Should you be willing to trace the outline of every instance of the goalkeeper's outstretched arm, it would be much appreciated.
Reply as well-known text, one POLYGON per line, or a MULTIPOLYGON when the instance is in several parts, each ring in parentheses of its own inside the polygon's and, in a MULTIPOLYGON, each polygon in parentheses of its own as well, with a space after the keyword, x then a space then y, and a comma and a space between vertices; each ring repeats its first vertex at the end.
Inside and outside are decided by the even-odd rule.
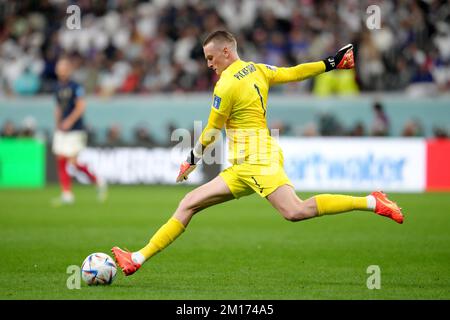
POLYGON ((284 67, 278 68, 276 73, 271 80, 271 84, 280 84, 289 82, 300 81, 313 77, 322 73, 336 69, 349 69, 354 67, 353 48, 353 44, 348 44, 338 51, 335 56, 331 56, 321 61, 301 64, 293 67, 284 67))

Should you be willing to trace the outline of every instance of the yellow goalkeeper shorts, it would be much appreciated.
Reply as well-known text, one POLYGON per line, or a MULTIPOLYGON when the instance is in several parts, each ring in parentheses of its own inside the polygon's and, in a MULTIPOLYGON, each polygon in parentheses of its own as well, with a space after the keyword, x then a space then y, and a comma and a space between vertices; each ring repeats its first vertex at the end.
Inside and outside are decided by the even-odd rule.
POLYGON ((287 184, 294 187, 284 171, 283 162, 281 161, 270 165, 248 164, 250 163, 235 164, 222 171, 219 175, 222 177, 236 199, 244 196, 249 195, 255 192, 262 197, 266 197, 282 185, 287 184))

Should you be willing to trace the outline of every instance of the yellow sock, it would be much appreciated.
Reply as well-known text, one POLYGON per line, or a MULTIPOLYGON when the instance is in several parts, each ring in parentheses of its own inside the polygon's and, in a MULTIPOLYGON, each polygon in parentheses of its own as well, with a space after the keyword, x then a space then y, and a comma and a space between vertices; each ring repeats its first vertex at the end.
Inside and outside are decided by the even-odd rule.
POLYGON ((369 209, 367 197, 356 197, 345 195, 322 194, 315 196, 319 216, 329 214, 333 214, 345 212, 355 210, 361 210, 368 211, 372 209, 369 209))
POLYGON ((152 237, 147 245, 139 251, 145 258, 146 260, 165 248, 177 238, 180 234, 184 232, 185 227, 180 221, 175 218, 170 218, 168 222, 161 227, 152 237))

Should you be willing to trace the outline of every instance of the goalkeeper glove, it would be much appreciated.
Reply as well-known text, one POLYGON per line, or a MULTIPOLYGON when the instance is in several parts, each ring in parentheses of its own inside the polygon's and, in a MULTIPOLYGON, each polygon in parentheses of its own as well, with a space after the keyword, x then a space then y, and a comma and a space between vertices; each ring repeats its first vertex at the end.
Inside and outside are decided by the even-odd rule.
POLYGON ((335 56, 331 56, 323 60, 326 66, 326 72, 336 69, 350 69, 354 67, 354 63, 353 46, 352 44, 348 44, 342 48, 337 52, 335 56))
POLYGON ((192 149, 189 155, 185 161, 184 160, 180 166, 180 168, 179 173, 176 179, 176 183, 184 181, 182 180, 187 180, 188 176, 196 167, 197 162, 201 159, 200 157, 196 157, 193 150, 192 149))

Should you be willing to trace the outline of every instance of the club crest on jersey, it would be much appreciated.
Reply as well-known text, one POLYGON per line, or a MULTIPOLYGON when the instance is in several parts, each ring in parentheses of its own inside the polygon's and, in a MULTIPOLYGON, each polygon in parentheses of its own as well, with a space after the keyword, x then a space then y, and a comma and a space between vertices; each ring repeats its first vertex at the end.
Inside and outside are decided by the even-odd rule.
POLYGON ((213 106, 214 108, 219 109, 221 101, 221 98, 219 96, 215 95, 214 94, 213 106))

